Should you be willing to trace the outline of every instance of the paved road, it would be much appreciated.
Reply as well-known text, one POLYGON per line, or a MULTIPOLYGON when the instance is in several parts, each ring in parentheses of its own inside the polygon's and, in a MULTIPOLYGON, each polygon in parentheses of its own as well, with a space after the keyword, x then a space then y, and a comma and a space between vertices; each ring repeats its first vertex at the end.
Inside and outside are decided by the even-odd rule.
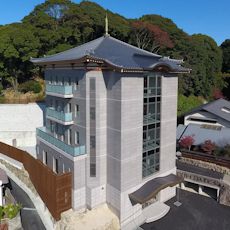
POLYGON ((22 225, 24 230, 44 230, 46 229, 43 224, 32 202, 28 196, 14 181, 10 180, 11 182, 12 188, 11 192, 13 196, 18 203, 22 204, 23 210, 22 208, 21 213, 22 225))
POLYGON ((175 197, 165 203, 170 206, 170 210, 168 214, 160 220, 147 224, 140 226, 145 230, 230 230, 230 207, 218 204, 214 199, 206 197, 196 194, 181 190, 180 191, 180 200, 182 204, 180 207, 176 207, 173 203, 176 201, 175 197))

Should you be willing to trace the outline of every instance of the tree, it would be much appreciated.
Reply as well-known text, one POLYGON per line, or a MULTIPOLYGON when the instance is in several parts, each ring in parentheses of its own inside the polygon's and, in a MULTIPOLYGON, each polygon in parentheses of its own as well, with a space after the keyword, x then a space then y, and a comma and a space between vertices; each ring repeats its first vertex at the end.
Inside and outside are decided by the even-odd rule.
POLYGON ((210 154, 215 150, 216 146, 215 142, 210 141, 212 140, 207 140, 201 145, 201 149, 205 152, 210 154))
POLYGON ((222 46, 220 46, 223 52, 223 63, 222 70, 223 72, 230 73, 230 39, 226 39, 221 45, 222 46))
POLYGON ((31 27, 23 25, 19 23, 17 24, 12 24, 6 26, 0 30, 0 76, 2 79, 4 84, 8 85, 8 83, 12 86, 15 91, 17 91, 18 83, 32 77, 32 75, 36 73, 36 69, 30 61, 30 57, 37 56, 37 53, 40 46, 38 39, 34 35, 31 31, 31 27))
POLYGON ((224 96, 222 92, 223 91, 218 90, 220 89, 215 89, 214 88, 213 93, 212 95, 215 100, 222 98, 224 98, 224 96))
POLYGON ((178 108, 177 115, 179 116, 185 114, 187 112, 188 112, 194 108, 199 106, 203 104, 203 102, 201 98, 199 97, 193 96, 195 95, 189 95, 191 96, 187 97, 183 95, 179 94, 178 99, 178 108))
POLYGON ((189 149, 189 151, 192 145, 193 145, 195 141, 193 137, 194 136, 185 136, 181 138, 179 142, 179 146, 182 148, 189 149))
POLYGON ((151 52, 157 53, 161 47, 173 48, 173 44, 167 32, 163 31, 159 26, 144 22, 140 21, 135 21, 130 25, 132 26, 131 35, 131 41, 140 48, 143 49, 149 50, 151 52))

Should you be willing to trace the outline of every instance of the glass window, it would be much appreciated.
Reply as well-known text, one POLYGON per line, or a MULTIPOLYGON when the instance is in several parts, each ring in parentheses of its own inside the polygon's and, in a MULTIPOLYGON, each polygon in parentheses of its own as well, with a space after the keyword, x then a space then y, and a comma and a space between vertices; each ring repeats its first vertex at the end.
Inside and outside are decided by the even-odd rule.
POLYGON ((79 145, 79 132, 76 131, 75 134, 75 144, 78 145, 79 145))
POLYGON ((90 107, 90 118, 91 120, 95 120, 95 107, 90 107))
POLYGON ((75 117, 79 117, 79 105, 75 105, 75 117))
POLYGON ((156 77, 149 77, 149 87, 153 88, 156 87, 156 77))
POLYGON ((74 87, 75 85, 75 90, 77 90, 79 85, 78 79, 76 79, 75 82, 74 87))
POLYGON ((71 103, 68 103, 67 106, 67 112, 70 113, 72 112, 71 105, 71 103))
POLYGON ((90 91, 95 91, 96 85, 95 78, 91 78, 90 81, 90 91))
POLYGON ((160 88, 161 86, 161 77, 158 76, 157 79, 157 87, 160 88))
POLYGON ((59 169, 58 168, 58 159, 54 158, 53 159, 53 171, 57 173, 58 173, 59 169))
POLYGON ((43 151, 43 162, 46 166, 48 162, 48 158, 47 153, 46 151, 43 151))
POLYGON ((68 144, 71 145, 72 143, 72 138, 71 131, 72 130, 68 129, 68 144))
POLYGON ((90 163, 90 177, 96 177, 96 164, 94 163, 90 163))
POLYGON ((148 78, 146 77, 144 77, 144 88, 147 88, 148 86, 148 78))
POLYGON ((149 114, 155 114, 155 103, 151 103, 150 105, 149 103, 149 114))
POLYGON ((142 174, 144 178, 154 173, 160 169, 159 151, 160 139, 160 122, 161 96, 160 98, 161 90, 161 77, 151 73, 151 76, 144 76, 144 91, 143 110, 143 114, 144 118, 143 123, 144 124, 143 129, 143 145, 142 166, 142 174))
POLYGON ((96 142, 95 138, 96 140, 95 136, 90 136, 90 146, 91 148, 95 148, 96 146, 96 142))

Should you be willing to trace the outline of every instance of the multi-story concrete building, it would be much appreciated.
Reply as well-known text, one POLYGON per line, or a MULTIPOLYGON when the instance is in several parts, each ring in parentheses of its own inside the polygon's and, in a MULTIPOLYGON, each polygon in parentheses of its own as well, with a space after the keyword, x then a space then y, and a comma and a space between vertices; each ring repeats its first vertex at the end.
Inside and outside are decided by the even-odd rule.
POLYGON ((182 61, 170 59, 143 50, 106 35, 97 39, 67 51, 54 55, 36 59, 32 59, 33 63, 43 66, 45 70, 46 90, 46 127, 37 129, 37 157, 56 172, 71 171, 73 176, 73 208, 77 210, 91 208, 106 202, 120 219, 121 227, 125 227, 130 222, 138 225, 148 218, 143 214, 148 212, 148 208, 162 203, 175 195, 175 186, 180 180, 175 176, 176 170, 175 161, 176 139, 177 87, 177 74, 189 71, 181 66, 182 61))

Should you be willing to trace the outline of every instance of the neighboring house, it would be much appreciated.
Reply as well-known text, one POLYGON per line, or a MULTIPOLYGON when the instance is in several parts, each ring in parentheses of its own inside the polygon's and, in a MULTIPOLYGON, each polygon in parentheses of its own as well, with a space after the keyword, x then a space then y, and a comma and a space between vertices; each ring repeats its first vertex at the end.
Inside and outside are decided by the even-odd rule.
POLYGON ((185 114, 184 117, 184 125, 187 125, 192 123, 195 124, 209 124, 213 125, 226 127, 230 128, 230 102, 224 99, 219 99, 214 101, 200 106, 185 114))
POLYGON ((35 64, 42 66, 45 70, 46 92, 46 127, 37 129, 37 156, 55 172, 59 173, 71 171, 73 176, 73 208, 77 210, 94 208, 98 205, 106 202, 120 219, 121 228, 125 228, 130 223, 134 224, 132 228, 135 228, 149 217, 158 218, 163 215, 162 208, 168 207, 162 203, 175 195, 175 185, 182 180, 176 176, 175 156, 176 148, 176 126, 178 73, 186 73, 190 71, 181 66, 182 61, 166 58, 140 49, 106 35, 97 39, 77 47, 55 55, 30 60, 35 64))
POLYGON ((204 125, 191 124, 187 124, 189 125, 179 125, 177 128, 177 141, 178 141, 183 137, 188 136, 192 136, 194 140, 194 145, 199 145, 203 143, 207 140, 210 140, 220 147, 224 147, 225 145, 230 144, 230 128, 226 128, 221 126, 202 124, 204 125))
POLYGON ((27 149, 35 152, 36 140, 36 128, 41 126, 44 124, 43 113, 45 108, 44 104, 40 103, 31 103, 27 104, 0 104, 0 141, 10 145, 16 146, 20 148, 27 149))

